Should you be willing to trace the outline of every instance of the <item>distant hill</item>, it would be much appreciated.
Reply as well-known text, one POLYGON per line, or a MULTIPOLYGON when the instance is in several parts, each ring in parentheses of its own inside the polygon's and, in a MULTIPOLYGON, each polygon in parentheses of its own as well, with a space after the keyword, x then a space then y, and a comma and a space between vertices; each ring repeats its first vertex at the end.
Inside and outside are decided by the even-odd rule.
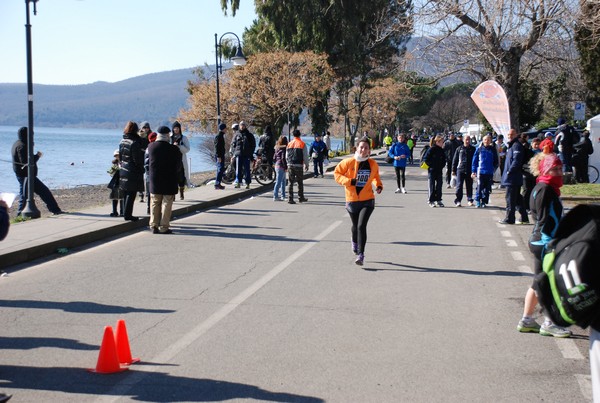
MULTIPOLYGON (((186 104, 188 94, 186 89, 188 80, 194 80, 193 68, 144 75, 113 83, 99 82, 83 85, 44 85, 34 84, 34 122, 36 126, 58 127, 121 128, 129 120, 139 121, 148 120, 153 127, 161 123, 169 122, 186 104)), ((27 125, 27 91, 26 84, 16 84, 0 83, 0 125, 11 125, 16 126, 27 125)))

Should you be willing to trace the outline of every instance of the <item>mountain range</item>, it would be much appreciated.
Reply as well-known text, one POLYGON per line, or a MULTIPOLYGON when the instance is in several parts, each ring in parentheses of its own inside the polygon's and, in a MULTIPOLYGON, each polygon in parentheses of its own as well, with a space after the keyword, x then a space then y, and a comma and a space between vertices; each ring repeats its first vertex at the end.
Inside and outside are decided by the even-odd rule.
MULTIPOLYGON (((170 122, 186 104, 189 95, 186 89, 188 81, 193 81, 197 78, 193 73, 193 68, 190 68, 144 75, 112 83, 103 82, 81 85, 51 85, 33 84, 34 104, 34 122, 35 126, 55 127, 122 128, 129 119, 138 122, 146 120, 153 126, 170 122)), ((0 125, 15 126, 27 126, 27 84, 0 83, 0 125)))

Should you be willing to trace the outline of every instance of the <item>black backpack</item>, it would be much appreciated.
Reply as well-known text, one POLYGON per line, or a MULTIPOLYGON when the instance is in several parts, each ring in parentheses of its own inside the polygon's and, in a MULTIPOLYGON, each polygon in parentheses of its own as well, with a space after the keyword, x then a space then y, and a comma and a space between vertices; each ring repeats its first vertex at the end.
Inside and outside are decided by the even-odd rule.
POLYGON ((598 262, 600 247, 600 205, 577 205, 577 206, 568 212, 560 222, 555 237, 546 247, 543 258, 543 272, 535 277, 533 286, 537 293, 540 304, 553 322, 560 326, 577 325, 584 328, 595 322, 600 321, 600 266, 598 262))

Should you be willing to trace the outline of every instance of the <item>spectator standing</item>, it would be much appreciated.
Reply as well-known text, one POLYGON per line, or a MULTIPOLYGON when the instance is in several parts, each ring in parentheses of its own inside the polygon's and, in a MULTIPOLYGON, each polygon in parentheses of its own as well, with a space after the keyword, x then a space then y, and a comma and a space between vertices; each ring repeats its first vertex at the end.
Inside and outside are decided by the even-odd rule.
POLYGON ((481 144, 476 150, 474 154, 471 171, 471 175, 473 178, 477 178, 476 205, 477 208, 485 208, 488 203, 489 205, 489 197, 492 185, 493 175, 498 166, 498 155, 492 143, 492 138, 490 134, 487 134, 483 139, 481 144))
POLYGON ((430 147, 424 155, 423 160, 428 166, 428 178, 429 194, 428 201, 430 207, 444 207, 442 200, 443 169, 447 162, 447 158, 444 149, 444 138, 440 135, 436 135, 431 139, 430 147))
POLYGON ((225 135, 226 125, 223 123, 221 123, 218 128, 218 132, 214 139, 214 151, 216 163, 216 178, 214 186, 215 190, 222 190, 226 188, 221 184, 224 172, 225 166, 225 135))
POLYGON ((502 177, 504 170, 504 166, 506 158, 507 149, 507 145, 504 141, 504 137, 502 134, 498 134, 496 142, 495 145, 498 155, 499 164, 500 172, 500 176, 502 177))
POLYGON ((276 181, 274 187, 273 201, 284 201, 286 197, 285 178, 287 170, 286 151, 287 146, 288 142, 287 137, 281 135, 276 144, 274 159, 275 165, 276 181))
POLYGON ((550 153, 554 152, 554 145, 553 134, 550 132, 545 132, 544 137, 539 146, 540 150, 545 152, 550 153))
POLYGON ((124 199, 124 219, 127 221, 138 221, 138 217, 133 216, 133 208, 137 192, 144 191, 144 152, 143 152, 137 123, 129 120, 124 129, 123 138, 119 145, 119 160, 121 164, 119 183, 119 188, 122 190, 124 199))
POLYGON ((588 130, 584 130, 582 134, 582 138, 578 143, 574 145, 573 164, 575 171, 575 175, 577 183, 589 183, 589 176, 588 172, 589 162, 589 155, 593 154, 593 146, 591 140, 589 139, 590 133, 588 130))
POLYGON ((413 151, 416 145, 416 136, 413 135, 412 137, 410 136, 409 135, 407 141, 407 145, 409 148, 410 154, 408 159, 408 163, 411 164, 413 164, 413 151))
POLYGON ((317 133, 314 140, 311 144, 309 151, 311 157, 313 162, 313 168, 314 178, 316 178, 320 175, 323 178, 323 162, 328 154, 328 150, 325 143, 321 140, 321 135, 317 133))
MULTIPOLYGON (((28 186, 27 182, 28 176, 28 149, 27 145, 28 139, 28 127, 21 127, 18 131, 18 140, 13 144, 11 152, 12 156, 13 170, 19 183, 19 201, 17 215, 21 214, 28 197, 28 186)), ((37 162, 43 155, 39 150, 34 156, 33 167, 33 173, 35 177, 34 184, 34 193, 38 195, 46 205, 49 211, 54 215, 58 215, 63 213, 50 190, 38 177, 37 162)))
POLYGON ((112 164, 107 173, 112 176, 107 187, 111 190, 109 197, 112 201, 112 211, 109 216, 113 217, 124 216, 123 192, 119 187, 120 170, 119 151, 118 149, 114 151, 113 156, 112 164), (119 212, 117 211, 117 207, 119 207, 119 212))
POLYGON ((251 177, 251 170, 250 165, 254 155, 254 151, 256 147, 256 141, 254 135, 248 130, 245 122, 241 121, 239 124, 239 129, 232 141, 233 153, 236 160, 236 178, 234 184, 234 188, 240 188, 243 177, 245 177, 246 189, 250 189, 251 177))
POLYGON ((574 151, 573 145, 578 142, 577 135, 573 127, 567 124, 565 119, 561 117, 557 121, 558 125, 556 131, 555 146, 558 150, 559 156, 563 164, 564 172, 572 172, 572 155, 574 151))
POLYGON ((505 186, 506 190, 506 213, 505 218, 499 221, 502 224, 516 224, 515 214, 518 209, 522 223, 529 223, 527 213, 524 207, 523 198, 521 194, 521 187, 523 184, 523 173, 522 169, 525 156, 525 152, 518 135, 515 129, 510 129, 508 133, 508 147, 505 164, 504 173, 502 177, 501 185, 505 186))
MULTIPOLYGON (((328 151, 331 150, 331 143, 330 132, 328 131, 326 131, 325 136, 324 134, 323 140, 325 143, 328 151)), ((329 157, 328 155, 327 157, 329 157)))
MULTIPOLYGON (((537 184, 532 191, 530 202, 532 217, 534 221, 534 226, 529 242, 529 248, 534 258, 534 271, 536 275, 542 271, 542 255, 545 247, 555 235, 563 211, 563 207, 559 197, 563 178, 562 163, 555 153, 538 153, 531 162, 532 175, 537 176, 537 184)), ((533 317, 538 300, 534 287, 530 287, 527 291, 525 298, 523 315, 517 326, 519 332, 532 332, 547 336, 561 337, 569 337, 572 332, 554 324, 549 317, 545 317, 544 323, 540 326, 533 317)))
MULTIPOLYGON (((152 132, 149 122, 143 121, 141 124, 141 128, 139 134, 140 134, 140 138, 142 149, 145 153, 150 142, 152 137, 156 138, 156 133, 152 132)), ((145 192, 141 192, 139 196, 140 196, 140 202, 144 202, 144 193, 148 199, 149 195, 148 182, 147 172, 145 175, 145 192)))
POLYGON ((368 138, 363 138, 358 143, 354 156, 343 160, 336 166, 334 173, 334 180, 345 188, 346 209, 350 216, 352 222, 351 235, 352 250, 356 256, 355 264, 362 266, 364 262, 364 255, 367 238, 367 227, 368 221, 375 207, 375 198, 373 189, 375 185, 377 194, 381 193, 383 186, 379 173, 379 167, 375 160, 370 158, 370 142, 368 138))
POLYGON ((523 206, 526 212, 530 212, 530 197, 532 189, 536 186, 536 180, 535 176, 531 173, 530 166, 530 162, 535 153, 534 152, 531 145, 529 143, 527 134, 523 133, 520 138, 521 144, 523 145, 524 153, 522 169, 523 179, 523 195, 522 193, 523 206))
POLYGON ((410 150, 406 142, 406 136, 403 132, 397 135, 397 142, 393 143, 393 144, 388 152, 389 157, 393 158, 393 165, 395 170, 397 186, 395 193, 401 193, 406 194, 407 192, 405 186, 405 171, 407 162, 410 157, 410 150))
POLYGON ((148 146, 149 168, 149 179, 151 203, 150 228, 156 234, 171 234, 172 230, 169 228, 173 203, 178 190, 179 181, 183 167, 182 156, 178 147, 169 142, 170 129, 164 125, 158 128, 157 140, 148 146))
POLYGON ((450 132, 449 137, 443 144, 443 150, 445 154, 446 160, 446 186, 449 190, 452 187, 451 182, 452 162, 454 154, 457 148, 462 144, 456 137, 455 133, 450 132))
POLYGON ((286 150, 286 156, 288 168, 288 179, 289 183, 288 190, 288 204, 295 204, 293 186, 296 181, 298 184, 298 199, 300 203, 306 202, 309 200, 304 196, 303 173, 303 166, 305 171, 308 171, 309 165, 309 155, 307 146, 301 139, 301 132, 296 128, 293 132, 293 139, 288 144, 286 150))
POLYGON ((267 125, 263 134, 259 138, 258 151, 260 155, 262 160, 270 165, 273 165, 273 159, 275 150, 274 143, 275 145, 274 137, 271 126, 267 125))
POLYGON ((456 185, 455 200, 454 202, 456 207, 461 207, 463 195, 463 188, 466 187, 466 191, 468 203, 469 206, 473 206, 473 188, 472 167, 473 157, 475 153, 475 147, 471 146, 471 140, 469 136, 464 136, 463 143, 456 151, 453 158, 452 169, 452 175, 456 176, 456 185))
POLYGON ((179 185, 179 192, 180 200, 184 200, 184 192, 185 186, 192 188, 194 186, 191 181, 191 174, 189 165, 187 155, 191 148, 189 140, 187 136, 183 135, 181 124, 176 120, 172 125, 171 143, 178 147, 182 155, 183 172, 180 178, 179 185))

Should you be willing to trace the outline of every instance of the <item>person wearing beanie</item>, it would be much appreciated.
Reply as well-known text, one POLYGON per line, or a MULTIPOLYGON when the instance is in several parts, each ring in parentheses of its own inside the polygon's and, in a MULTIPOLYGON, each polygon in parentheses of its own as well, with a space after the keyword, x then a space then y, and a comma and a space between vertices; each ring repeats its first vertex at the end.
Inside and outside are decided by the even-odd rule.
MULTIPOLYGON (((28 174, 28 127, 21 127, 18 131, 18 140, 13 144, 11 152, 12 156, 13 170, 19 183, 19 201, 17 214, 20 215, 25 206, 28 196, 27 182, 28 174)), ((37 161, 42 157, 42 153, 38 151, 34 156, 33 166, 34 184, 34 193, 38 195, 46 205, 48 209, 52 214, 57 215, 63 213, 56 201, 53 195, 46 185, 38 178, 37 169, 37 161)))
MULTIPOLYGON (((528 246, 534 257, 534 271, 536 275, 542 272, 542 255, 545 247, 555 235, 563 212, 563 207, 559 197, 561 188, 563 184, 563 177, 562 162, 556 154, 552 153, 540 152, 533 157, 530 162, 530 169, 532 174, 537 177, 537 183, 531 192, 530 201, 531 212, 534 225, 528 246)), ((517 331, 526 333, 530 332, 548 336, 563 338, 571 335, 570 331, 554 324, 549 317, 545 317, 544 323, 540 326, 533 317, 538 298, 534 288, 530 287, 526 292, 523 315, 517 326, 517 331)))
POLYGON ((214 151, 216 163, 216 178, 214 186, 215 190, 222 190, 226 188, 221 184, 224 172, 225 166, 225 131, 227 126, 223 123, 221 123, 218 128, 218 132, 214 139, 214 151))
POLYGON ((150 228, 154 234, 171 234, 172 230, 169 228, 173 203, 179 187, 179 182, 183 169, 182 156, 178 147, 170 143, 169 135, 171 131, 167 126, 161 126, 158 130, 156 141, 152 142, 148 147, 148 166, 150 198, 151 202, 150 209, 150 228))
POLYGON ((190 179, 190 170, 187 157, 187 154, 191 149, 189 140, 187 136, 183 135, 181 124, 177 121, 175 121, 172 126, 171 143, 178 146, 182 156, 183 172, 183 176, 181 181, 179 184, 179 188, 180 200, 184 200, 184 190, 185 186, 190 187, 190 188, 194 187, 190 179))
POLYGON ((145 188, 144 179, 144 152, 142 148, 138 125, 134 121, 129 121, 126 125, 123 132, 123 137, 119 145, 119 159, 121 163, 119 186, 123 192, 124 202, 124 219, 127 221, 138 221, 138 217, 133 216, 133 208, 136 195, 139 192, 143 192, 145 188))

